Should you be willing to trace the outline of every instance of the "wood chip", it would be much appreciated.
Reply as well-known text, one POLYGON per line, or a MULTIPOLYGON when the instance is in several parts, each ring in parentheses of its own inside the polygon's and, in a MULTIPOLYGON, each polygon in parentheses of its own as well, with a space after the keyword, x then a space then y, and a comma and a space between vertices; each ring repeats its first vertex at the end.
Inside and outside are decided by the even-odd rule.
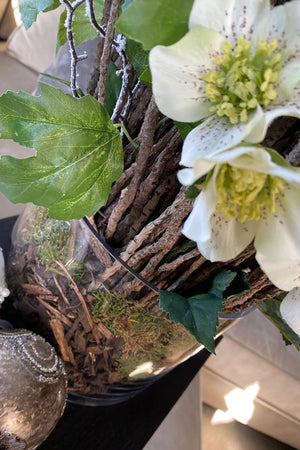
POLYGON ((114 334, 102 323, 98 323, 94 326, 96 326, 101 335, 102 335, 107 339, 109 340, 113 338, 114 336, 114 334))
POLYGON ((73 365, 77 367, 74 356, 72 350, 68 344, 67 340, 65 339, 64 330, 61 322, 57 319, 51 319, 50 321, 50 325, 58 345, 60 350, 60 352, 64 361, 69 362, 73 365))
POLYGON ((46 288, 39 285, 35 285, 24 283, 21 285, 25 292, 32 295, 48 295, 52 297, 53 295, 53 293, 49 290, 46 288))

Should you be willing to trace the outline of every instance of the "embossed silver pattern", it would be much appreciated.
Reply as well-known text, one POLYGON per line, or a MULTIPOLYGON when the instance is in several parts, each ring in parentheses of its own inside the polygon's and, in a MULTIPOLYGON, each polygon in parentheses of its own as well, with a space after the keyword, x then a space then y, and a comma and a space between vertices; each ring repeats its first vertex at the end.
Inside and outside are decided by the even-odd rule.
POLYGON ((25 330, 0 330, 0 448, 33 450, 45 440, 63 413, 67 395, 67 386, 65 370, 62 362, 51 345, 41 337, 25 330))

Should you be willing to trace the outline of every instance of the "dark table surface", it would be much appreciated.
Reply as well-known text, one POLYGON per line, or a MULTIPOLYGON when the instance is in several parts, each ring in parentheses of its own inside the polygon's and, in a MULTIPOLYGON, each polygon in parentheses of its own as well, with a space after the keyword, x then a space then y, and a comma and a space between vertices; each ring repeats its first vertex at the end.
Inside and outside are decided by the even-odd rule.
MULTIPOLYGON (((45 450, 79 449, 86 450, 142 450, 150 438, 210 355, 208 351, 204 349, 160 378, 133 398, 117 405, 109 406, 82 406, 68 402, 63 416, 49 437, 38 449, 45 450)), ((10 233, 16 217, 0 220, 0 244, 6 257, 10 246, 10 233)))

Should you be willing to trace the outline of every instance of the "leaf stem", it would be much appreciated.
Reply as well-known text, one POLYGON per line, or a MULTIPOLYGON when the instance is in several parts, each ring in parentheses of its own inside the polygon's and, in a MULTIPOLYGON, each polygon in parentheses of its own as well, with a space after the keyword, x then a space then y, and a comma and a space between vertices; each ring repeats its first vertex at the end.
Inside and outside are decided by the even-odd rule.
POLYGON ((138 150, 139 145, 135 142, 134 141, 129 134, 126 128, 123 124, 119 123, 113 125, 117 128, 121 128, 123 131, 128 140, 134 148, 136 150, 138 150))
POLYGON ((162 118, 157 124, 155 128, 156 131, 163 123, 164 123, 169 119, 166 115, 165 117, 162 118))

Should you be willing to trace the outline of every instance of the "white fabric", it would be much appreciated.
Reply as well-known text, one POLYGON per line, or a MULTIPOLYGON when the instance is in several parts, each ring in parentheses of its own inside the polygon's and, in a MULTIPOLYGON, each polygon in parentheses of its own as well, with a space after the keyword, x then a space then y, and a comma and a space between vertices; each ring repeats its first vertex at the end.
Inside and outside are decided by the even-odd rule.
POLYGON ((45 69, 51 62, 55 56, 56 50, 56 39, 58 28, 60 15, 64 7, 60 7, 50 12, 39 14, 36 22, 26 31, 23 25, 15 29, 8 39, 6 50, 8 54, 34 71, 38 73, 44 71, 45 69))

